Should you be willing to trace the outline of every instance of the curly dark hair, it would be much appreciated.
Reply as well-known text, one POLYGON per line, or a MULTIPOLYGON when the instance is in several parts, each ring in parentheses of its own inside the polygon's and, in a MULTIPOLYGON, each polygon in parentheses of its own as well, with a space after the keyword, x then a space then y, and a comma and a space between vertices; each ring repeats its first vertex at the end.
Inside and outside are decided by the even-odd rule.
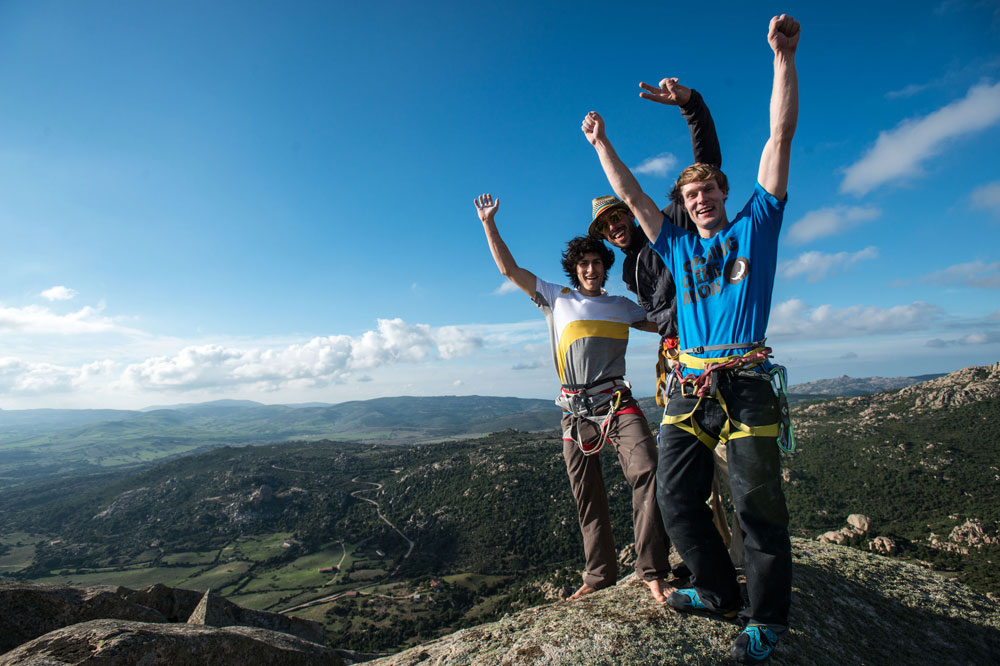
POLYGON ((611 267, 614 263, 615 259, 614 253, 601 241, 587 236, 578 236, 569 241, 566 249, 562 254, 562 266, 571 283, 574 288, 579 288, 580 284, 577 275, 576 266, 585 254, 592 253, 598 254, 604 264, 605 274, 601 286, 605 284, 611 267))

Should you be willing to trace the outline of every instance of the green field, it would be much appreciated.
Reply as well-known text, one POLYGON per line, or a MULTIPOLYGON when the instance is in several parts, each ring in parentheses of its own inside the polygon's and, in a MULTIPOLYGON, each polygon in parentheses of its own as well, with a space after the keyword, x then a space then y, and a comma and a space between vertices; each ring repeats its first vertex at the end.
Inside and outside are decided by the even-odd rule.
POLYGON ((15 532, 0 536, 0 545, 11 548, 5 555, 0 556, 0 575, 18 572, 31 564, 35 556, 36 544, 49 538, 43 535, 20 532, 15 532))

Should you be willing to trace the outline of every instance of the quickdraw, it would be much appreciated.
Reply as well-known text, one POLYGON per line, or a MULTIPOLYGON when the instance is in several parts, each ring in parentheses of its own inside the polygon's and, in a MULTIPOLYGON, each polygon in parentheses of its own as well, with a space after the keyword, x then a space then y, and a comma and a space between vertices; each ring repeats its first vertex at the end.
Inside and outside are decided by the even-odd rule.
POLYGON ((630 384, 622 379, 614 379, 603 382, 592 387, 562 387, 559 398, 554 402, 574 417, 569 428, 563 432, 563 439, 574 442, 585 456, 600 454, 605 442, 612 443, 608 435, 613 419, 621 410, 622 396, 630 391, 630 384), (599 430, 597 441, 593 443, 584 442, 579 429, 581 419, 595 424, 599 430), (605 406, 609 407, 605 413, 597 414, 605 406))

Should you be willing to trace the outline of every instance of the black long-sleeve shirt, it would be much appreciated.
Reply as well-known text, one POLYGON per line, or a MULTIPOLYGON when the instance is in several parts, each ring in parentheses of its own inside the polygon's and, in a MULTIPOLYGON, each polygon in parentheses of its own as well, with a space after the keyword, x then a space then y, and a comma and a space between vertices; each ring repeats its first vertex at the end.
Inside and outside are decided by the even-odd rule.
MULTIPOLYGON (((628 289, 636 294, 638 302, 648 313, 649 319, 655 322, 662 336, 673 337, 677 336, 676 311, 676 291, 673 277, 658 254, 653 251, 644 233, 638 228, 633 231, 631 244, 623 250, 625 254, 622 277, 628 289)), ((721 167, 722 160, 721 151, 713 119, 700 94, 692 89, 689 102, 680 108, 683 116, 688 123, 691 136, 694 161, 721 167)), ((662 210, 668 221, 695 234, 697 230, 684 205, 672 201, 662 210)))

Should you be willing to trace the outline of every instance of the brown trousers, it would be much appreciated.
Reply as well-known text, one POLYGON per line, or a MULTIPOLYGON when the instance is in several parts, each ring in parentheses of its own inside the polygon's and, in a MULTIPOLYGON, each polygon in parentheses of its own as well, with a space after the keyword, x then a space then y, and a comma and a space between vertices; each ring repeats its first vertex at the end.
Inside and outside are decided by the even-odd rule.
MULTIPOLYGON (((632 489, 634 535, 637 558, 635 568, 639 578, 649 580, 669 577, 669 541, 665 532, 656 500, 655 486, 657 462, 656 442, 644 417, 638 414, 620 414, 614 418, 608 433, 627 481, 632 489)), ((617 556, 610 519, 607 496, 598 455, 584 456, 574 441, 566 441, 564 435, 563 452, 571 488, 577 506, 585 553, 584 583, 598 589, 612 585, 617 581, 617 556)), ((595 442, 599 436, 598 426, 587 420, 564 414, 562 424, 564 434, 572 426, 575 438, 585 442, 595 442)))

